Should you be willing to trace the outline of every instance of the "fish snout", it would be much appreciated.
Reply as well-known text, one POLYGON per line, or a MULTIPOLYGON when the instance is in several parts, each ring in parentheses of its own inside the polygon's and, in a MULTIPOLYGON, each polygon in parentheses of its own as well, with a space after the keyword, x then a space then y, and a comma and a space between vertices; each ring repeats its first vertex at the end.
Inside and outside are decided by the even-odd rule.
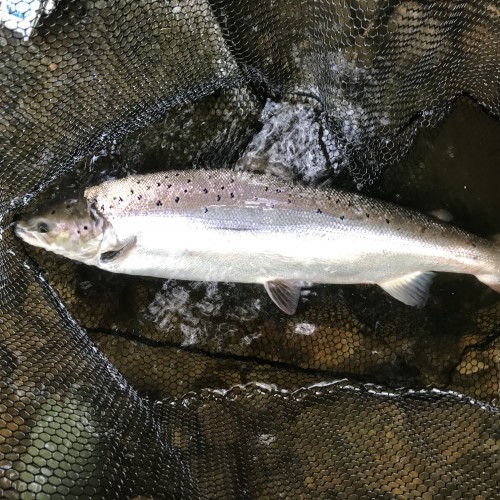
POLYGON ((22 227, 21 223, 17 222, 14 225, 14 233, 19 237, 23 237, 23 236, 27 231, 22 227))
POLYGON ((15 222, 14 234, 25 242, 29 244, 38 246, 39 244, 37 239, 31 231, 27 227, 22 221, 15 222))
POLYGON ((22 237, 28 232, 28 228, 26 223, 27 215, 24 213, 20 213, 15 215, 10 225, 14 227, 14 232, 18 237, 22 237))
POLYGON ((49 228, 46 223, 46 227, 40 228, 40 221, 37 225, 30 216, 21 213, 15 216, 11 225, 14 226, 14 231, 15 235, 30 245, 39 246, 45 246, 46 242, 43 233, 48 232, 49 228))

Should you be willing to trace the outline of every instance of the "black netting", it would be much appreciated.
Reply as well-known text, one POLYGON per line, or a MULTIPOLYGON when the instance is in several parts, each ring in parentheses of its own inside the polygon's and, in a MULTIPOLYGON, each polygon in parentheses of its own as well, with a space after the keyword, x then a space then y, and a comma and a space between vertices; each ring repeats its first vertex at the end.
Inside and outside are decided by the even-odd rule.
POLYGON ((485 236, 499 232, 499 133, 500 3, 492 0, 285 0, 70 1, 40 2, 0 0, 0 490, 2 498, 375 498, 495 498, 500 488, 499 450, 500 312, 497 295, 469 276, 438 276, 425 309, 410 309, 371 286, 317 286, 305 293, 296 316, 283 316, 258 285, 169 281, 110 274, 24 245, 14 235, 11 222, 18 213, 69 190, 133 173, 196 167, 265 171, 306 183, 340 185, 423 210, 451 210, 456 225, 485 236))

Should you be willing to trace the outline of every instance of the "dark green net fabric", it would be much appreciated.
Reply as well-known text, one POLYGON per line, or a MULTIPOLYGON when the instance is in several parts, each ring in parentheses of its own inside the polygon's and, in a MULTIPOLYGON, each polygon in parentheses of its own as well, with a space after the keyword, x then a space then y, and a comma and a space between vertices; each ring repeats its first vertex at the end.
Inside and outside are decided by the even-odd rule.
POLYGON ((0 497, 9 499, 84 498, 129 499, 184 498, 495 498, 500 490, 500 302, 497 295, 469 276, 438 276, 428 306, 416 311, 396 302, 374 287, 314 287, 303 297, 296 316, 284 317, 259 286, 215 283, 190 283, 112 275, 24 246, 13 234, 11 222, 18 213, 61 192, 131 173, 176 168, 249 168, 318 183, 324 182, 362 191, 424 210, 448 208, 459 226, 484 235, 500 232, 499 224, 500 4, 497 0, 140 0, 58 1, 42 15, 29 37, 0 23, 0 497))

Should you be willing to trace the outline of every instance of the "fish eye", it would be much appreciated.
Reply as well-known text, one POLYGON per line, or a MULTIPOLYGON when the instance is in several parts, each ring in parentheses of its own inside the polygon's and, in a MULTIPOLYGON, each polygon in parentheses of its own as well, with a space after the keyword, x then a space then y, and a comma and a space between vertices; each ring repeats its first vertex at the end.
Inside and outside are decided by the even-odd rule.
POLYGON ((45 222, 42 221, 37 224, 36 228, 39 233, 48 233, 50 230, 49 225, 45 222))

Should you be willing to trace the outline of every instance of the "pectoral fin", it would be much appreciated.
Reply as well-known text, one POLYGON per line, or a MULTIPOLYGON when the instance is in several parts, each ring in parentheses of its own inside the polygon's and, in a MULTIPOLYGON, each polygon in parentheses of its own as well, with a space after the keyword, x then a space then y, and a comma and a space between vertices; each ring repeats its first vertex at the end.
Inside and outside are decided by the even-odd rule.
POLYGON ((120 258, 125 257, 128 252, 135 245, 137 237, 133 236, 128 238, 123 242, 120 243, 119 247, 115 250, 104 252, 100 255, 100 259, 101 263, 108 263, 116 261, 120 258))
POLYGON ((301 284, 294 281, 281 280, 265 281, 264 286, 270 297, 273 301, 281 310, 287 314, 292 315, 295 313, 300 296, 301 288, 301 284))
POLYGON ((406 304, 411 306, 422 307, 425 305, 429 294, 429 290, 434 274, 433 272, 416 272, 390 281, 378 284, 393 297, 406 304))

